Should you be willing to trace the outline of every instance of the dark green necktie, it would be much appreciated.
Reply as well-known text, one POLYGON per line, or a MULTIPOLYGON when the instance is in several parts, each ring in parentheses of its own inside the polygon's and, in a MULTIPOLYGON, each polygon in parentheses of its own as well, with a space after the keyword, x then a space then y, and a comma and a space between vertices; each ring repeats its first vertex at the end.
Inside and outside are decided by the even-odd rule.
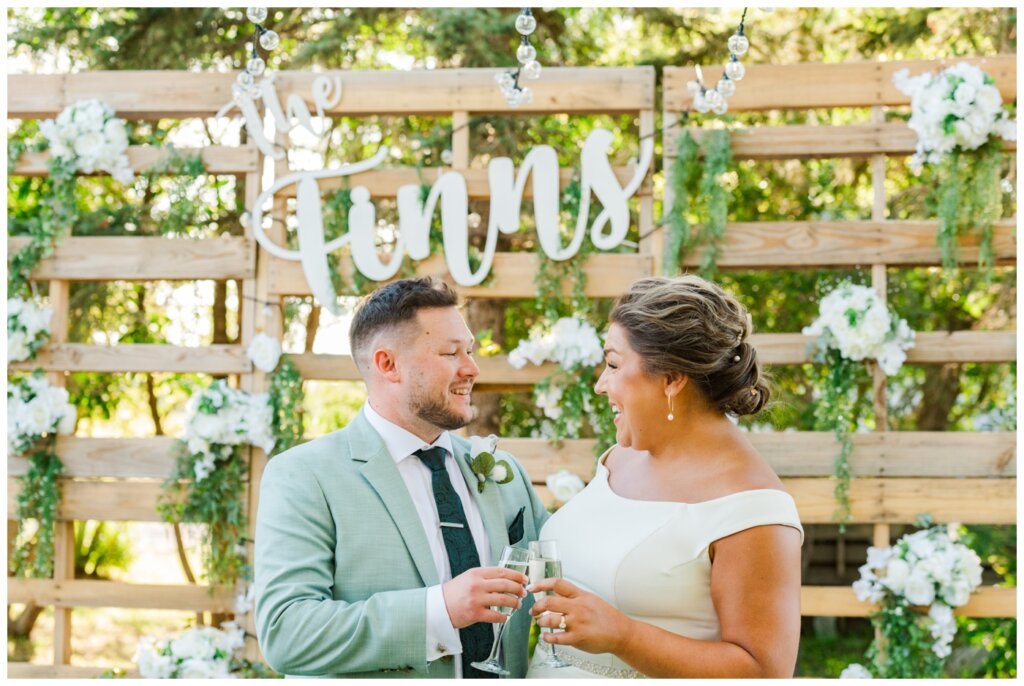
MULTIPOLYGON (((459 497, 453 486, 445 465, 446 449, 434 446, 415 453, 432 472, 432 489, 438 512, 443 537, 453 578, 474 567, 480 567, 480 559, 459 497)), ((462 657, 463 678, 494 678, 498 675, 481 671, 471 667, 471 663, 487 660, 494 637, 492 625, 477 623, 459 630, 463 650, 462 657)))

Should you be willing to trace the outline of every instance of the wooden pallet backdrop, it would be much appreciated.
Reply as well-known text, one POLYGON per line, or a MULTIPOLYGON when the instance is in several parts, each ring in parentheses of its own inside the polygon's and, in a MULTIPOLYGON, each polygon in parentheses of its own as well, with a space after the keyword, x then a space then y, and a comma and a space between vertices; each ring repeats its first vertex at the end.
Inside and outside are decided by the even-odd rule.
MULTIPOLYGON (((247 231, 245 237, 205 240, 128 237, 71 237, 39 267, 33 278, 49 282, 54 315, 53 340, 32 363, 12 365, 9 370, 44 368, 57 383, 66 372, 197 372, 235 375, 245 390, 265 391, 266 381, 243 353, 256 330, 281 336, 281 319, 256 303, 310 293, 298 264, 269 258, 247 231), (67 343, 67 292, 71 281, 240 279, 243 290, 240 344, 192 348, 163 345, 99 346, 67 343)), ((49 604, 56 608, 53 666, 9 665, 10 677, 95 676, 101 668, 71 666, 71 625, 75 607, 120 607, 196 611, 230 611, 233 590, 181 585, 131 584, 73 580, 72 529, 74 520, 160 521, 155 509, 160 481, 170 472, 169 437, 110 439, 67 437, 57 443, 66 468, 53 580, 8 580, 8 602, 49 604)), ((869 156, 876 170, 875 214, 865 222, 766 222, 728 225, 722 268, 780 268, 874 264, 875 284, 884 294, 885 265, 938 264, 933 221, 887 221, 882 183, 885 156, 912 153, 914 135, 902 124, 875 124, 865 127, 752 127, 734 138, 735 158, 798 159, 819 156, 869 156)), ((639 135, 655 134, 655 74, 652 68, 547 69, 536 86, 533 104, 509 110, 494 83, 494 69, 435 70, 426 72, 340 72, 345 94, 331 114, 452 117, 452 167, 465 173, 472 198, 488 196, 483 170, 473 162, 468 123, 473 115, 636 114, 639 135)), ((918 512, 931 511, 940 521, 1015 524, 1015 433, 878 433, 855 436, 852 498, 854 521, 874 524, 877 544, 888 543, 888 524, 912 522, 918 512)), ((49 118, 79 99, 100 98, 127 119, 210 117, 230 98, 231 74, 132 72, 8 76, 8 117, 49 118)), ((829 65, 751 66, 730 106, 734 110, 873 106, 880 123, 882 106, 907 106, 908 100, 889 85, 890 74, 902 63, 829 65)), ((837 446, 829 433, 752 434, 754 442, 785 480, 806 523, 829 523, 834 506, 829 467, 837 446)), ((591 297, 616 297, 636 278, 657 272, 661 239, 654 229, 652 185, 649 177, 634 202, 640 235, 649 235, 635 254, 593 255, 586 266, 591 297)), ((920 363, 1016 360, 1013 332, 921 333, 908 361, 920 363)), ((586 440, 566 441, 557 449, 543 440, 509 438, 504 445, 521 458, 544 498, 551 499, 542 483, 548 474, 565 467, 588 480, 593 472, 593 443, 586 440)), ((468 298, 532 298, 536 257, 530 253, 497 254, 489 286, 459 289, 468 298)), ((210 173, 244 177, 249 207, 258 192, 263 158, 254 146, 211 146, 201 151, 210 173)), ((856 601, 849 587, 804 587, 804 615, 864 616, 870 607, 856 601)), ((514 369, 501 356, 481 359, 480 390, 525 389, 545 376, 549 368, 514 369)), ((677 113, 690 107, 685 87, 694 70, 667 68, 664 74, 664 150, 675 150, 677 113)), ((752 341, 769 364, 801 364, 808 361, 805 336, 791 333, 761 333, 752 341)), ((350 356, 306 354, 295 359, 305 379, 358 380, 350 356)), ((354 178, 377 198, 394 197, 398 186, 418 179, 414 169, 394 168, 370 171, 354 178)), ((1015 616, 1014 589, 986 588, 960 612, 974 616, 1015 616)), ((984 62, 1010 100, 1015 96, 1015 58, 1002 56, 984 62)), ((276 78, 282 101, 292 92, 308 99, 312 74, 284 72, 276 78)), ((1001 263, 1016 263, 1012 221, 997 226, 996 252, 1001 263)), ((266 455, 253 449, 249 505, 251 523, 266 455)), ((45 153, 23 155, 14 174, 45 175, 45 153)), ((157 162, 165 152, 134 146, 129 156, 137 172, 157 162)), ((9 519, 25 461, 8 460, 9 519)), ((444 275, 444 263, 436 257, 421 264, 419 273, 444 275)), ((283 217, 289 193, 275 196, 273 215, 283 217)), ((884 379, 877 379, 877 399, 884 410, 884 379)), ((23 245, 23 239, 8 239, 9 252, 23 245)), ((914 71, 939 63, 906 63, 914 71)), ((972 260, 972 246, 964 245, 963 259, 972 260)))

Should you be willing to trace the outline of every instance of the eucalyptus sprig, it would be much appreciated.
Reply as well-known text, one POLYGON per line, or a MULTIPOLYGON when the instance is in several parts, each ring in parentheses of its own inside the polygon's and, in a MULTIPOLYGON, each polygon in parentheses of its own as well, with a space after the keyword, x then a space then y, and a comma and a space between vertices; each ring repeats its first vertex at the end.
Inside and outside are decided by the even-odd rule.
POLYGON ((301 442, 303 435, 302 410, 303 397, 302 378, 290 356, 284 355, 270 378, 269 399, 272 412, 272 430, 275 441, 273 455, 279 454, 301 442))
POLYGON ((670 168, 667 182, 671 188, 673 203, 664 221, 668 229, 663 262, 663 273, 670 275, 677 273, 685 256, 703 246, 697 271, 709 278, 714 276, 724 237, 728 211, 728 195, 723 185, 723 178, 732 163, 732 147, 730 131, 724 129, 706 131, 698 144, 688 130, 680 137, 676 159, 670 168), (691 216, 696 216, 700 222, 699 228, 695 233, 690 223, 691 216))
POLYGON ((245 491, 248 480, 248 461, 243 457, 249 450, 244 446, 221 446, 232 454, 218 462, 218 466, 201 480, 195 480, 195 464, 202 456, 190 452, 185 441, 175 441, 172 449, 175 460, 173 472, 163 485, 163 492, 156 507, 164 520, 173 523, 198 523, 206 525, 208 529, 202 548, 202 557, 207 579, 212 591, 214 586, 232 586, 240 579, 248 579, 251 573, 245 557, 244 541, 247 534, 247 516, 244 504, 245 491))

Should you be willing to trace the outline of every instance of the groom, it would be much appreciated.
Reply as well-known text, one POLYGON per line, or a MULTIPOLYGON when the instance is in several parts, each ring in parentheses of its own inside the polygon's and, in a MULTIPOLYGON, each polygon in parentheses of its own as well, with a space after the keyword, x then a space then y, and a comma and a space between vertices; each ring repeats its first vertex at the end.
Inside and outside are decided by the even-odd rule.
MULTIPOLYGON (((547 514, 522 467, 506 452, 499 456, 513 466, 511 482, 479 481, 469 465, 470 442, 449 432, 466 425, 472 419, 471 390, 479 369, 472 357, 473 337, 457 309, 458 296, 447 284, 427 278, 396 281, 375 291, 357 308, 350 332, 352 355, 367 386, 368 398, 358 415, 343 429, 294 448, 270 460, 262 478, 255 539, 256 624, 260 646, 270 667, 289 675, 348 677, 492 677, 469 665, 488 657, 493 638, 493 624, 505 618, 490 606, 521 607, 525 575, 495 566, 504 545, 524 546, 536 537, 547 514)), ((505 667, 517 678, 526 674, 529 613, 521 610, 513 615, 503 637, 505 667)))

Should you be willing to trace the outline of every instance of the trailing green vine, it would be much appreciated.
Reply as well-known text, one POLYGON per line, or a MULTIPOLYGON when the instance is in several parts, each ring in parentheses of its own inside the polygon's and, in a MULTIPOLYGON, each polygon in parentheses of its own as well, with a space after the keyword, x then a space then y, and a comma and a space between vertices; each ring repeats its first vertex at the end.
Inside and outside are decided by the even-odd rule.
POLYGON ((832 431, 839 445, 839 450, 834 459, 833 465, 835 509, 832 520, 838 524, 841 533, 845 531, 845 525, 852 520, 850 498, 851 471, 849 461, 853 448, 852 433, 857 427, 859 405, 854 392, 858 375, 863 368, 862 364, 848 359, 837 349, 832 348, 815 358, 822 366, 821 373, 824 377, 820 385, 822 394, 814 408, 814 426, 816 431, 832 431))
POLYGON ((20 481, 15 517, 19 525, 17 542, 11 554, 13 572, 18 576, 51 577, 53 572, 54 543, 53 538, 60 498, 60 493, 57 483, 58 478, 63 471, 63 465, 55 450, 56 436, 51 435, 38 442, 28 454, 29 468, 20 481), (38 528, 34 545, 22 540, 25 523, 31 519, 38 521, 38 528))
POLYGON ((270 378, 269 399, 272 414, 271 427, 275 443, 271 456, 279 454, 301 442, 303 435, 302 410, 303 397, 302 379, 295 365, 289 357, 285 354, 270 378))
POLYGON ((990 273, 994 260, 992 241, 994 224, 1000 219, 1002 210, 1000 179, 1004 158, 1001 141, 993 139, 974 151, 953 150, 942 159, 937 168, 938 183, 935 192, 935 204, 938 216, 937 238, 944 268, 955 269, 959 262, 959 239, 973 232, 979 239, 978 267, 990 273))
POLYGON ((722 181, 732 162, 731 136, 728 130, 716 129, 705 132, 699 146, 688 130, 681 136, 677 149, 677 156, 669 171, 669 179, 673 200, 673 204, 665 221, 668 229, 662 273, 669 275, 677 274, 686 255, 702 246, 698 270, 704 277, 712 278, 716 272, 728 214, 728 197, 722 181), (698 230, 694 232, 690 223, 691 214, 703 219, 698 230))

